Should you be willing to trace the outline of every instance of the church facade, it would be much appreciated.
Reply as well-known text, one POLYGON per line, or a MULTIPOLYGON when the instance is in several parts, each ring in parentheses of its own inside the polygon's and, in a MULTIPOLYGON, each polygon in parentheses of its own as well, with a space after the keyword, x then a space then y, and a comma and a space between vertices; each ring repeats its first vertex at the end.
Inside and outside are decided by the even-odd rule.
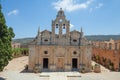
POLYGON ((28 67, 29 71, 33 71, 37 66, 40 72, 43 71, 75 71, 73 70, 82 71, 80 70, 90 71, 91 69, 91 48, 92 50, 91 46, 85 37, 84 37, 82 29, 79 31, 73 30, 75 31, 70 31, 70 21, 67 20, 63 10, 61 8, 58 12, 55 20, 52 20, 52 30, 50 31, 46 30, 42 31, 40 31, 40 29, 38 29, 38 33, 34 41, 29 44, 29 62, 28 67))

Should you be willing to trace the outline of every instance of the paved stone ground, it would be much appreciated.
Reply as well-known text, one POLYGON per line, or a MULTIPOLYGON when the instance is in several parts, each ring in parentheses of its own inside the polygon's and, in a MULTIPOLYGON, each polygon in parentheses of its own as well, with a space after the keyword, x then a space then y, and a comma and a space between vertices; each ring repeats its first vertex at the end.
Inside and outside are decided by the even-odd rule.
POLYGON ((52 80, 68 80, 67 76, 80 76, 80 73, 78 72, 50 72, 44 73, 44 72, 39 75, 49 75, 50 76, 49 79, 52 80))
MULTIPOLYGON (((84 73, 84 74, 77 72, 45 72, 34 74, 36 73, 28 73, 21 71, 23 70, 25 65, 28 63, 28 58, 27 56, 23 56, 25 57, 16 58, 9 62, 8 66, 6 66, 3 72, 0 72, 0 80, 120 80, 120 72, 111 72, 107 69, 102 66, 101 67, 101 71, 103 72, 99 73, 84 73)), ((96 63, 92 62, 93 65, 96 63)))
POLYGON ((35 73, 20 73, 15 71, 2 72, 2 73, 0 73, 0 77, 1 77, 0 80, 120 80, 120 73, 119 72, 105 72, 105 73, 84 73, 84 74, 78 72, 42 72, 42 73, 37 73, 36 75, 35 73), (4 79, 1 79, 1 78, 4 78, 4 79))
POLYGON ((29 73, 21 73, 14 71, 10 71, 6 72, 3 72, 2 75, 0 75, 3 79, 4 77, 4 80, 49 80, 49 77, 39 77, 39 74, 29 73))

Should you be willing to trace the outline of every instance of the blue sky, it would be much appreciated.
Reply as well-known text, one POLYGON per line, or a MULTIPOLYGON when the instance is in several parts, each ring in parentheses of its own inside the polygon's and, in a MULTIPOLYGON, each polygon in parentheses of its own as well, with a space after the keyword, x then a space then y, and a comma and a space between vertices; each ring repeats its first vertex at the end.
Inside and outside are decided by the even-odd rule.
POLYGON ((37 35, 38 27, 40 26, 41 31, 46 29, 51 31, 51 21, 55 19, 56 17, 57 12, 61 6, 64 11, 65 11, 66 18, 69 20, 70 20, 71 26, 71 30, 75 30, 73 29, 80 30, 81 26, 82 27, 85 35, 107 35, 111 34, 115 35, 120 34, 120 0, 1 0, 2 8, 3 8, 2 10, 6 19, 6 21, 7 25, 13 28, 16 36, 14 37, 17 38, 34 37, 37 35))

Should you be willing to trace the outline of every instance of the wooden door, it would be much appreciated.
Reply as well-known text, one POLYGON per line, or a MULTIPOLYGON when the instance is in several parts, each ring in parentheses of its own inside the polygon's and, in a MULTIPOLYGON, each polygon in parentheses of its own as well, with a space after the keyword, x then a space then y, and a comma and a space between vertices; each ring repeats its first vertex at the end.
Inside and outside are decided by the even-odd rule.
POLYGON ((58 58, 57 61, 57 69, 63 69, 64 67, 64 59, 62 58, 58 58))

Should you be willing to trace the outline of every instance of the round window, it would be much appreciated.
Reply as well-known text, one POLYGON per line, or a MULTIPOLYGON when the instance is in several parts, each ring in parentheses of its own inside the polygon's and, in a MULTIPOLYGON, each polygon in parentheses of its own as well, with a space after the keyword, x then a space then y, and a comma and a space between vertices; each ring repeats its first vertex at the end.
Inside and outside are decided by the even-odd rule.
POLYGON ((48 40, 46 39, 43 41, 48 42, 48 40))
POLYGON ((44 54, 48 54, 48 51, 44 51, 44 54))
POLYGON ((75 39, 73 39, 73 42, 77 42, 77 40, 75 39))
POLYGON ((76 52, 75 50, 73 53, 74 55, 78 53, 76 52))

